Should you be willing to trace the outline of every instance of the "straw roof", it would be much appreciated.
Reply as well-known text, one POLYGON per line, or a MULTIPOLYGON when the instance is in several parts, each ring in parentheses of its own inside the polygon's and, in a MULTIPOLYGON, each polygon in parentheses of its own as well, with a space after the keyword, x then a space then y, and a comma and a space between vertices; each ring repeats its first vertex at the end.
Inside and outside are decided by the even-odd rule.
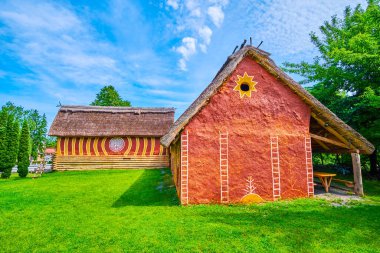
POLYGON ((305 102, 311 109, 312 113, 327 124, 331 128, 345 139, 350 145, 352 150, 357 149, 362 153, 369 154, 373 153, 375 147, 361 135, 345 123, 326 107, 315 98, 300 85, 291 78, 277 66, 269 56, 269 53, 251 46, 247 46, 228 57, 226 61, 213 80, 200 95, 180 117, 176 121, 170 128, 167 134, 161 138, 161 142, 164 146, 168 147, 180 132, 188 123, 203 107, 207 105, 209 98, 213 96, 223 84, 230 76, 240 62, 246 57, 250 57, 258 63, 271 74, 287 86, 305 102))
POLYGON ((160 137, 164 135, 172 124, 174 120, 174 108, 149 108, 127 107, 89 106, 61 106, 55 118, 49 131, 49 135, 54 136, 70 136, 74 137, 79 136, 85 137, 108 136, 141 136, 160 137))

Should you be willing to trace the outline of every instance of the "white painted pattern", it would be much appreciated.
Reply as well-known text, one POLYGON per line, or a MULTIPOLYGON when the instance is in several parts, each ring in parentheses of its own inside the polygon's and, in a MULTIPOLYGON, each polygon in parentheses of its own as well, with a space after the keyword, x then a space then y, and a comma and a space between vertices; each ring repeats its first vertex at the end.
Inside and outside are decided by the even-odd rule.
POLYGON ((272 170, 273 190, 273 199, 275 200, 279 199, 281 195, 280 180, 280 166, 279 151, 278 140, 278 136, 271 136, 270 138, 271 152, 271 160, 272 170))
POLYGON ((311 138, 306 136, 305 137, 305 154, 306 164, 307 178, 307 182, 308 196, 310 197, 314 196, 314 191, 313 174, 312 155, 311 142, 311 138))
POLYGON ((185 205, 188 204, 188 154, 188 131, 187 131, 181 134, 181 204, 185 205))
POLYGON ((125 146, 125 141, 123 139, 119 137, 115 137, 110 140, 109 145, 110 150, 114 152, 118 152, 122 150, 125 146))
POLYGON ((219 132, 220 152, 220 175, 221 189, 220 187, 221 195, 221 203, 228 203, 229 201, 229 187, 228 166, 228 132, 224 133, 219 132))

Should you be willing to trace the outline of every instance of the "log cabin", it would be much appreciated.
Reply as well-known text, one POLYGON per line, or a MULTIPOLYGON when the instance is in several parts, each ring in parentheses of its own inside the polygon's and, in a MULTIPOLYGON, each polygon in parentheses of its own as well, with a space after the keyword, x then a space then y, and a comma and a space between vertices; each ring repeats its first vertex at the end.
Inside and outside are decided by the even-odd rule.
POLYGON ((106 169, 127 169, 150 168, 164 168, 169 166, 169 156, 167 148, 160 144, 160 139, 168 130, 174 120, 174 108, 148 108, 126 107, 82 106, 61 106, 53 122, 49 131, 49 136, 57 136, 57 149, 53 166, 54 170, 83 170, 106 169))

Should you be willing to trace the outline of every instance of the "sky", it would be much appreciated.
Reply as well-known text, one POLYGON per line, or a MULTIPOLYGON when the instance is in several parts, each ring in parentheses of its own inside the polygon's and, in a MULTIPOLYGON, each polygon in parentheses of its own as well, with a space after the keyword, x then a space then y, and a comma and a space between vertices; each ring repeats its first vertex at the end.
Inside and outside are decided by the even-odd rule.
MULTIPOLYGON (((56 105, 88 105, 94 100, 96 95, 104 85, 113 85, 124 99, 131 101, 132 106, 147 107, 175 107, 177 117, 189 106, 210 82, 235 47, 251 36, 255 47, 262 41, 260 48, 270 53, 273 60, 280 66, 284 62, 311 61, 318 53, 310 41, 309 34, 312 30, 318 33, 319 27, 333 15, 342 16, 344 8, 349 5, 353 7, 359 4, 366 6, 365 0, 183 0, 85 1, 81 0, 65 1, 34 1, 0 0, 0 106, 9 101, 29 109, 36 109, 45 114, 51 124, 58 109, 56 105)), ((298 81, 299 77, 293 76, 298 81)))

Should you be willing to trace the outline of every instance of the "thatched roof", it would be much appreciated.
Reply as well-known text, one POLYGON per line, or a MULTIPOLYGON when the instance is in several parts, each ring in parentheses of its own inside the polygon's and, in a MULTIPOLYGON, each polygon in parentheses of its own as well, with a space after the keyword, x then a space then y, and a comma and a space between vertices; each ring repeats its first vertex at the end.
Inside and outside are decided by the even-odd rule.
POLYGON ((94 137, 99 136, 143 136, 160 137, 164 135, 172 124, 174 120, 174 108, 148 108, 126 107, 84 106, 61 106, 53 122, 49 132, 50 136, 90 136, 94 137))
POLYGON ((349 143, 353 150, 355 149, 360 150, 361 153, 370 154, 374 152, 374 146, 361 135, 345 123, 326 107, 315 98, 300 85, 296 82, 278 67, 269 56, 270 55, 266 52, 251 46, 247 46, 228 57, 226 61, 213 80, 200 95, 180 117, 176 121, 171 127, 166 135, 161 138, 161 142, 164 146, 168 147, 180 132, 187 124, 203 107, 207 105, 209 98, 215 94, 222 85, 230 76, 240 62, 246 57, 250 57, 258 63, 270 73, 287 86, 305 102, 311 109, 312 113, 322 120, 343 137, 349 143))

